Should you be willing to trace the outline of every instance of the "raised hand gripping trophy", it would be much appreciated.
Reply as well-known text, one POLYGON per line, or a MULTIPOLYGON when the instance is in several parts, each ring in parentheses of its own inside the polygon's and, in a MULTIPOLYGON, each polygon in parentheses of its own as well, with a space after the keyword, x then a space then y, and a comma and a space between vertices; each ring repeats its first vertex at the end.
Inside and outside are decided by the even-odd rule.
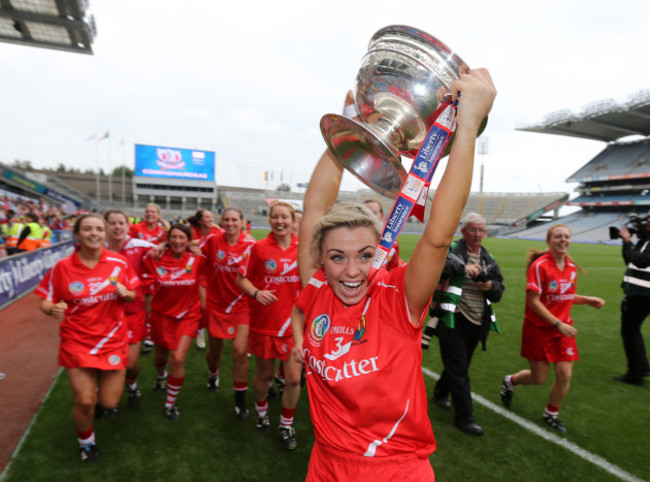
POLYGON ((469 72, 469 68, 460 57, 452 52, 445 44, 423 31, 408 26, 388 26, 376 32, 370 41, 368 51, 364 57, 356 79, 354 95, 355 103, 361 122, 336 114, 326 114, 321 121, 321 131, 330 149, 340 164, 374 191, 386 197, 396 198, 408 176, 400 161, 400 155, 415 158, 429 130, 442 108, 448 105, 453 82, 463 73, 469 72))

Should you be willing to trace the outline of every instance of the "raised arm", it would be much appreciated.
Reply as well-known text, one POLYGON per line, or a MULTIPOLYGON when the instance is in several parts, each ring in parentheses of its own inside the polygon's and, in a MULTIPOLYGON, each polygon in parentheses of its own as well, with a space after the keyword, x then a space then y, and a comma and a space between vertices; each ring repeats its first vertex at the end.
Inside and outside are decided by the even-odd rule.
MULTIPOLYGON (((316 224, 326 211, 336 202, 343 173, 343 167, 336 161, 334 155, 327 149, 319 160, 312 174, 304 199, 304 211, 299 230, 298 263, 302 285, 305 286, 316 270, 310 255, 310 246, 316 224)), ((348 92, 345 102, 345 107, 353 103, 352 92, 348 92)))
POLYGON ((480 124, 490 110, 495 96, 496 91, 488 71, 484 69, 477 69, 463 75, 454 83, 452 95, 455 100, 461 91, 456 120, 457 124, 456 135, 444 175, 435 193, 429 217, 423 234, 413 252, 405 273, 406 295, 411 315, 411 321, 417 325, 422 312, 435 288, 444 265, 448 249, 468 198, 472 179, 475 141, 480 124))

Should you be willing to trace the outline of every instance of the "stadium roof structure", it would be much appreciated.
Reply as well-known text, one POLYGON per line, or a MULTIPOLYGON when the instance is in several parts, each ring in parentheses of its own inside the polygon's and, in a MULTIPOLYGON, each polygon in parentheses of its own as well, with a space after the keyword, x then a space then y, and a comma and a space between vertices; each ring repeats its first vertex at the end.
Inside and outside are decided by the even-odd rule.
POLYGON ((88 13, 88 0, 0 0, 0 41, 93 55, 91 46, 96 33, 96 29, 93 16, 88 13))
POLYGON ((650 88, 633 93, 629 96, 626 102, 618 103, 611 99, 607 99, 595 102, 585 106, 581 112, 576 114, 569 110, 560 110, 547 115, 542 123, 517 127, 516 129, 522 131, 560 135, 612 142, 627 136, 636 135, 646 136, 650 135, 650 88))

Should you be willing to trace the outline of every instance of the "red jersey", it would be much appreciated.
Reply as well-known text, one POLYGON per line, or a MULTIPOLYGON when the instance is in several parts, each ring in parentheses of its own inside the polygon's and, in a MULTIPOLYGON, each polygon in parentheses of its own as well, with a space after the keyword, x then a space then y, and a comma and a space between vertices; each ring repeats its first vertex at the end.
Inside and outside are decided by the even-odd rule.
POLYGON ((291 312, 300 292, 300 280, 297 264, 297 256, 298 238, 292 234, 290 245, 285 251, 279 246, 272 231, 266 238, 259 241, 254 244, 249 256, 239 268, 239 273, 250 281, 258 290, 273 290, 278 301, 267 306, 262 305, 249 297, 251 311, 250 330, 262 334, 280 337, 292 335, 290 323, 291 312))
POLYGON ((209 232, 206 236, 202 236, 199 228, 192 226, 191 229, 192 240, 199 240, 199 246, 203 247, 203 244, 208 237, 217 234, 224 232, 224 230, 216 226, 212 226, 209 232))
POLYGON ((146 222, 142 220, 142 222, 132 225, 129 231, 129 235, 135 238, 137 238, 157 244, 166 241, 167 237, 167 231, 163 227, 158 224, 152 231, 147 226, 146 222))
MULTIPOLYGON (((143 260, 146 255, 156 245, 137 238, 133 238, 127 235, 127 240, 119 253, 124 256, 131 267, 138 276, 141 276, 143 272, 143 260)), ((136 297, 134 301, 125 305, 125 313, 129 315, 141 312, 145 309, 144 294, 144 288, 141 284, 136 290, 136 297)))
MULTIPOLYGON (((532 263, 527 272, 527 282, 526 289, 539 294, 542 304, 555 316, 561 321, 568 324, 574 324, 569 314, 575 297, 577 280, 577 266, 566 256, 564 270, 560 271, 551 253, 547 252, 532 263)), ((525 313, 525 320, 539 327, 556 329, 546 321, 542 319, 526 304, 525 313)))
POLYGON ((369 457, 379 457, 414 454, 423 459, 435 450, 436 446, 428 414, 427 395, 422 373, 421 325, 427 310, 422 311, 419 327, 411 325, 405 294, 404 280, 406 265, 389 272, 381 268, 369 288, 368 295, 356 305, 346 306, 336 296, 328 284, 322 269, 318 271, 303 290, 297 305, 305 313, 305 333, 303 346, 311 415, 317 441, 332 448, 369 457))
MULTIPOLYGON (((122 255, 103 249, 99 261, 93 269, 89 268, 80 261, 77 250, 72 255, 57 262, 45 275, 34 292, 39 296, 54 303, 64 301, 68 306, 60 326, 61 348, 69 352, 77 352, 99 358, 108 354, 120 352, 126 345, 126 327, 124 321, 124 304, 115 293, 116 282, 122 283, 129 291, 135 289, 139 284, 139 278, 122 255)), ((111 355, 108 359, 109 365, 118 365, 119 359, 111 355)))
POLYGON ((166 250, 158 261, 149 256, 145 257, 142 278, 148 288, 147 292, 153 294, 152 305, 152 310, 163 315, 179 319, 194 316, 200 315, 199 287, 198 279, 205 271, 207 260, 203 255, 197 256, 188 251, 178 259, 174 258, 170 250, 166 250))
POLYGON ((206 308, 211 311, 227 314, 248 310, 249 305, 244 292, 236 284, 236 274, 241 264, 249 255, 256 241, 248 237, 246 233, 242 232, 234 246, 228 243, 225 233, 221 232, 207 237, 202 246, 202 253, 206 256, 208 263, 209 280, 207 284, 207 291, 206 308))

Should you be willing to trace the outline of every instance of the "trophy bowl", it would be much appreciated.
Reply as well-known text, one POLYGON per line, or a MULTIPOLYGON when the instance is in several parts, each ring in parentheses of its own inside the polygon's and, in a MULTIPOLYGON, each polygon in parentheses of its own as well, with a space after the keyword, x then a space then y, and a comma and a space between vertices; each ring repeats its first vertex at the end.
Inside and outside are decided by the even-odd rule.
MULTIPOLYGON (((395 25, 386 27, 375 33, 369 43, 368 52, 363 56, 354 87, 354 99, 358 117, 351 119, 341 115, 327 114, 321 120, 320 126, 324 139, 339 163, 374 191, 385 197, 396 198, 407 175, 400 159, 401 155, 414 159, 426 135, 436 118, 438 109, 450 101, 452 85, 463 73, 469 72, 469 68, 462 59, 443 43, 431 35, 412 27, 395 25)), ((452 138, 445 154, 451 149, 452 138)))

